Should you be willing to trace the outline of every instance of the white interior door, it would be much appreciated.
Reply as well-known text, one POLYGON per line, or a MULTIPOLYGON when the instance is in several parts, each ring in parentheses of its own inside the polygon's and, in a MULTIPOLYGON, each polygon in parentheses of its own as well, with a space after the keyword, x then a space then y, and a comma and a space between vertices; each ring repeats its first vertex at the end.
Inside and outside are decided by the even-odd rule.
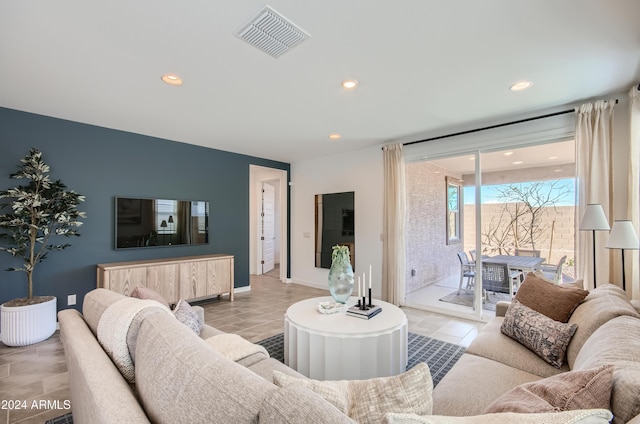
POLYGON ((262 273, 268 272, 274 268, 275 264, 275 187, 267 183, 262 183, 262 214, 261 212, 262 230, 261 240, 262 244, 262 273))

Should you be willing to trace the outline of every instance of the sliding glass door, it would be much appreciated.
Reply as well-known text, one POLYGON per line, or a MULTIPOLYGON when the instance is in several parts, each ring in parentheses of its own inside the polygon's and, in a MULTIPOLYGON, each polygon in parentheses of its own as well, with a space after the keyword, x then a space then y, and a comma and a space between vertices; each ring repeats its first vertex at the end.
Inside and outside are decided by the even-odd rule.
POLYGON ((416 161, 407 163, 407 255, 405 287, 407 305, 479 319, 495 314, 495 304, 501 300, 510 300, 527 272, 539 268, 544 264, 564 263, 559 270, 562 279, 571 279, 574 254, 575 177, 574 141, 511 149, 504 149, 416 161), (537 259, 520 257, 530 255, 537 259))

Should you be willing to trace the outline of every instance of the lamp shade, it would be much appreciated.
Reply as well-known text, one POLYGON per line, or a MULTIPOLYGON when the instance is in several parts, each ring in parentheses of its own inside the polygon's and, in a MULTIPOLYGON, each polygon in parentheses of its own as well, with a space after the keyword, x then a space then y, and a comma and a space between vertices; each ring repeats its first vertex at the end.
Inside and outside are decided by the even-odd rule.
POLYGON ((605 231, 610 229, 610 227, 601 204, 587 204, 579 229, 582 230, 598 230, 605 231))
POLYGON ((640 243, 635 230, 631 221, 627 220, 621 220, 619 221, 614 221, 613 227, 610 234, 609 238, 605 247, 615 249, 640 249, 640 243))

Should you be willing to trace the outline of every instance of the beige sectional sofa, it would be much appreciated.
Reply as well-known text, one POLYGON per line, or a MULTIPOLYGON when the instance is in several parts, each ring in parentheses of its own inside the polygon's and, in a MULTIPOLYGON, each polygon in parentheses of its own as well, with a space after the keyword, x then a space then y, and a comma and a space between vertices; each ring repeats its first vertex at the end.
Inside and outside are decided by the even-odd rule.
MULTIPOLYGON (((74 423, 174 423, 178 422, 205 423, 353 423, 353 421, 313 391, 299 386, 278 387, 273 382, 274 371, 297 377, 303 377, 258 349, 231 359, 205 340, 222 333, 206 324, 199 336, 161 308, 147 308, 135 316, 126 335, 126 346, 135 366, 135 383, 128 382, 98 341, 100 321, 106 310, 125 296, 103 289, 96 289, 86 295, 82 314, 75 310, 62 310, 58 315, 69 372, 74 423)), ((570 318, 578 324, 578 329, 568 348, 566 365, 560 371, 547 364, 526 348, 500 333, 501 316, 490 322, 433 392, 433 414, 456 416, 481 415, 486 406, 517 385, 575 369, 584 369, 606 363, 615 363, 612 409, 617 423, 640 424, 640 315, 617 286, 605 286, 592 291, 570 318)), ((507 306, 501 304, 497 313, 503 316, 507 306)), ((487 422, 505 422, 490 418, 487 422)))

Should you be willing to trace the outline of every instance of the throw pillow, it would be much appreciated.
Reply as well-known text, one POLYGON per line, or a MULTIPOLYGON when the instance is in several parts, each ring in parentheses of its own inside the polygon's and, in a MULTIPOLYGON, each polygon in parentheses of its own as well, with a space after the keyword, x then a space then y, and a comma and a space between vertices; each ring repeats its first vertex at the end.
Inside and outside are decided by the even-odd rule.
POLYGON ((274 383, 282 388, 292 385, 299 385, 310 389, 332 404, 342 412, 359 423, 382 423, 387 412, 398 412, 413 413, 421 415, 432 414, 432 395, 433 387, 432 380, 428 366, 424 363, 420 363, 407 372, 396 376, 376 378, 365 380, 320 381, 290 376, 279 371, 274 371, 273 376, 274 383))
POLYGON ((173 311, 175 317, 182 323, 192 330, 196 335, 200 335, 203 327, 203 323, 201 321, 199 316, 187 302, 181 299, 180 299, 176 305, 173 311))
POLYGON ((166 306, 169 307, 168 301, 159 293, 149 288, 141 286, 137 286, 131 294, 131 297, 148 300, 153 300, 157 301, 166 306))
POLYGON ((568 324, 556 321, 526 306, 514 299, 507 311, 501 327, 501 332, 517 341, 534 352, 548 363, 559 369, 562 365, 567 347, 577 328, 577 324, 568 324))
POLYGON ((387 415, 387 424, 511 424, 515 423, 522 424, 609 424, 613 416, 610 411, 602 409, 595 409, 593 410, 585 410, 567 411, 552 413, 534 413, 530 414, 516 413, 502 413, 488 414, 473 416, 456 417, 450 416, 418 416, 414 414, 404 414, 392 413, 387 415))
POLYGON ((567 322, 575 309, 584 299, 588 295, 588 291, 577 288, 566 287, 551 283, 544 279, 539 278, 533 273, 528 273, 524 281, 518 290, 515 299, 526 306, 556 321, 567 322))
POLYGON ((613 365, 607 364, 592 369, 568 372, 518 386, 506 393, 496 400, 485 409, 483 413, 514 412, 524 413, 551 412, 585 409, 610 409, 610 403, 613 380, 613 365))

